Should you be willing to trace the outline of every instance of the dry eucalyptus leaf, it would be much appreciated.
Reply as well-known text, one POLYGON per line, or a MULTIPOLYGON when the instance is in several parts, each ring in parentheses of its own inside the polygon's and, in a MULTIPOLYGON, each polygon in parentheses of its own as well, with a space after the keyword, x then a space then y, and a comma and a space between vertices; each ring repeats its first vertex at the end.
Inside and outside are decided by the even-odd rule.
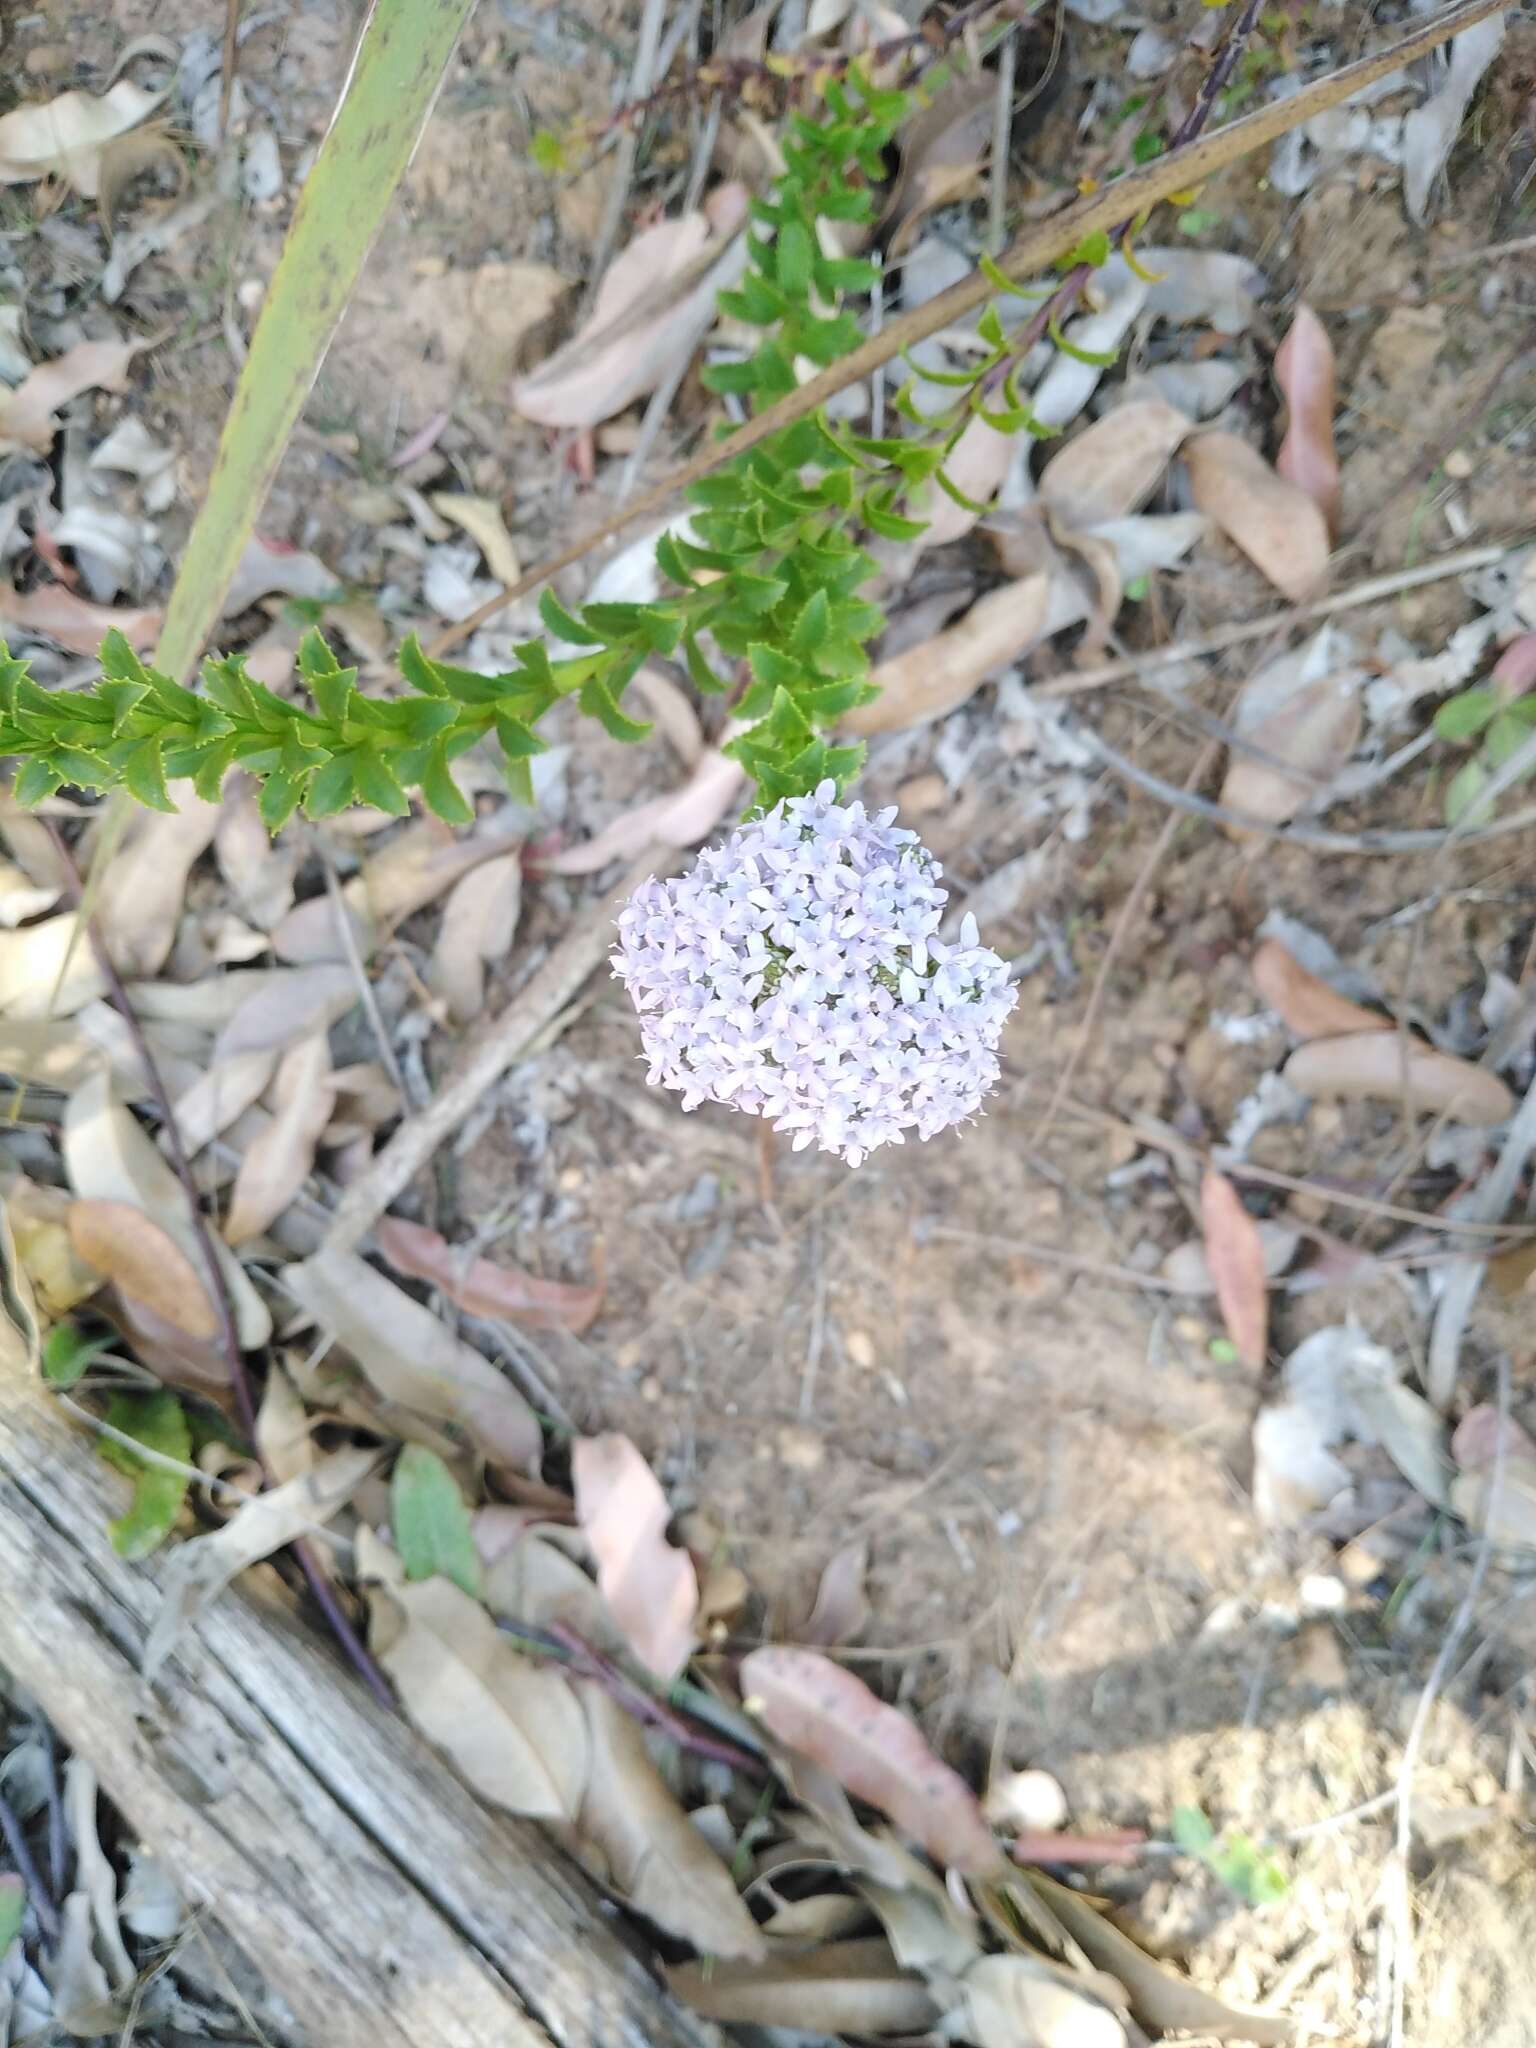
POLYGON ((343 892, 350 906, 362 910, 386 932, 453 886, 464 874, 485 861, 518 850, 520 836, 510 833, 460 837, 436 819, 419 819, 393 834, 386 845, 368 857, 363 869, 361 901, 355 900, 353 883, 343 892))
POLYGON ((98 654, 105 634, 117 632, 142 655, 158 641, 165 614, 159 611, 139 611, 107 604, 94 604, 58 583, 42 583, 24 594, 0 577, 0 620, 68 648, 71 654, 98 654))
POLYGON ((666 1974, 671 1993, 704 2017, 727 2024, 758 2025, 828 2035, 919 2034, 934 2026, 940 2009, 918 1975, 900 1969, 884 1937, 836 1942, 802 1955, 774 1956, 761 1965, 709 1962, 672 1968, 666 1974))
POLYGON ((537 1511, 512 1509, 497 1504, 477 1510, 472 1518, 477 1549, 484 1564, 483 1598, 490 1610, 504 1618, 543 1628, 562 1624, 594 1647, 611 1655, 624 1655, 628 1648, 594 1581, 571 1556, 525 1521, 505 1540, 504 1517, 534 1515, 537 1511))
POLYGON ((484 1008, 486 968, 509 952, 516 931, 521 907, 522 859, 515 851, 486 862, 464 875, 453 887, 445 906, 428 976, 430 985, 446 1000, 452 1021, 461 1025, 472 1021, 484 1008))
POLYGON ((1095 1966, 1115 1979, 1125 1989, 1134 2019, 1153 2032, 1191 2032, 1256 2043, 1261 2048, 1275 2048, 1294 2039, 1295 2027, 1283 2016, 1248 2012, 1232 2007, 1155 1960, 1078 1893, 1037 1872, 1026 1872, 1024 1881, 1057 1918, 1095 1966))
POLYGON ((127 1295, 193 1338, 211 1339, 217 1332, 218 1320, 201 1272, 165 1230, 141 1209, 120 1201, 82 1199, 71 1203, 68 1214, 70 1241, 78 1257, 127 1295))
POLYGON ((691 1557, 666 1539, 670 1513, 664 1494, 642 1455, 627 1437, 612 1433, 577 1440, 571 1453, 577 1520, 591 1545, 603 1600, 640 1663, 663 1683, 670 1683, 686 1664, 693 1645, 699 1590, 691 1557))
MULTIPOLYGON (((1181 1292, 1197 1295, 1213 1294, 1217 1289, 1204 1243, 1192 1240, 1173 1249, 1165 1258, 1160 1269, 1162 1276, 1181 1292)), ((1257 1222, 1256 1227, 1266 1275, 1271 1281, 1284 1273, 1301 1242, 1300 1232, 1281 1222, 1265 1219, 1257 1222)))
POLYGON ((262 931, 271 933, 292 907, 299 850, 295 843, 274 842, 260 816, 254 785, 245 777, 230 779, 214 834, 214 853, 223 878, 240 912, 262 931))
POLYGON ((81 1023, 79 1011, 73 1016, 22 1018, 10 1014, 0 1019, 0 1073, 14 1080, 42 1085, 68 1093, 104 1063, 103 1050, 81 1023))
POLYGON ((45 1980, 53 2000, 52 2021, 65 2032, 87 2040, 118 2032, 120 2017, 106 1973, 94 1952, 94 1924, 89 1894, 78 1888, 66 1897, 60 1910, 62 1928, 59 1940, 44 1961, 45 1980))
POLYGON ((432 492, 430 503, 439 514, 466 532, 479 548, 489 570, 501 584, 510 585, 518 581, 522 573, 521 564, 515 545, 506 527, 499 503, 488 497, 445 491, 432 492))
POLYGON ((539 860, 541 872, 570 875, 595 873, 617 860, 632 858, 646 846, 659 842, 679 847, 695 846, 708 836, 735 801, 745 780, 742 768, 715 748, 704 751, 688 780, 674 792, 645 801, 622 813, 592 839, 539 860))
POLYGON ((569 1822, 578 1811, 591 1776, 591 1739, 580 1705, 570 1684, 556 1668, 538 1663, 516 1651, 483 1607, 444 1577, 406 1583, 398 1559, 364 1527, 357 1542, 358 1567, 370 1608, 370 1648, 393 1684, 413 1725, 442 1751, 476 1792, 512 1814, 569 1822))
POLYGON ((815 1651, 768 1646, 751 1652, 742 1661, 740 1679, 743 1698, 777 1739, 828 1770, 846 1789, 883 1811, 940 1863, 974 1876, 997 1875, 1004 1859, 965 1780, 934 1755, 911 1719, 880 1701, 860 1679, 815 1651))
POLYGON ((998 87, 994 74, 975 68, 956 76, 922 99, 912 117, 902 125, 896 141, 901 164, 884 209, 881 225, 884 231, 909 223, 908 238, 915 221, 938 204, 950 202, 966 184, 973 181, 990 148, 998 87))
POLYGON ((316 1451, 313 1436, 314 1421, 281 1361, 274 1361, 268 1372, 256 1421, 256 1443, 263 1467, 279 1485, 303 1476, 314 1470, 316 1451))
POLYGON ((263 974, 220 1030, 214 1048, 214 1058, 224 1060, 248 1052, 285 1050, 303 1039, 322 1034, 357 1002, 357 979, 350 966, 324 964, 263 974))
POLYGON ((186 781, 168 786, 178 811, 170 814, 135 809, 115 844, 108 826, 92 858, 102 863, 94 913, 120 973, 129 978, 157 975, 170 955, 183 909, 190 870, 211 842, 220 817, 219 807, 200 800, 186 781))
POLYGON ((1491 1071, 1394 1031, 1376 1030, 1314 1040, 1293 1051, 1283 1071, 1285 1080, 1301 1094, 1314 1097, 1409 1102, 1420 1112, 1449 1117, 1464 1124, 1491 1126, 1504 1122, 1516 1107, 1509 1087, 1491 1071))
POLYGON ((87 390, 125 391, 133 358, 147 346, 146 342, 100 341, 79 342, 60 356, 33 369, 14 391, 0 396, 0 441, 45 454, 61 426, 55 414, 72 399, 87 390))
POLYGON ((307 1261, 284 1269, 284 1286, 355 1361, 365 1377, 385 1399, 435 1420, 457 1423, 484 1455, 517 1471, 536 1474, 542 1454, 542 1431, 537 1417, 513 1385, 428 1310, 365 1261, 349 1253, 322 1251, 307 1261))
MULTIPOLYGON (((979 415, 970 418, 944 462, 944 474, 957 491, 977 504, 988 505, 997 496, 1021 451, 1021 437, 1000 432, 979 415)), ((966 536, 982 516, 943 491, 937 483, 930 480, 910 495, 909 516, 928 522, 917 544, 924 550, 946 545, 966 536)))
POLYGON ((652 390, 691 353, 714 319, 716 292, 736 282, 745 263, 746 190, 732 182, 716 188, 702 209, 643 230, 608 268, 588 318, 577 333, 539 367, 512 385, 512 405, 527 418, 550 427, 593 427, 652 390))
POLYGON ((161 1601, 145 1642, 141 1668, 146 1683, 151 1683, 187 1627, 243 1571, 291 1543, 323 1527, 348 1503, 380 1459, 377 1448, 337 1449, 319 1460, 312 1469, 244 1502, 220 1529, 185 1541, 169 1553, 160 1575, 161 1601))
POLYGON ((117 1874, 99 1839, 97 1817, 99 1785, 94 1771, 82 1756, 73 1755, 64 1763, 63 1816, 75 1857, 75 1886, 89 1897, 97 1947, 115 1991, 122 1992, 134 1983, 137 1971, 122 1938, 117 1909, 117 1874))
POLYGON ((1039 481, 1039 496, 1059 517, 1073 527, 1088 528, 1135 513, 1155 489, 1192 427, 1188 415, 1157 397, 1147 397, 1125 403, 1078 434, 1047 460, 1039 481))
POLYGON ((600 1284, 583 1285, 545 1279, 452 1246, 436 1231, 391 1214, 382 1219, 374 1233, 383 1257, 400 1273, 430 1282, 467 1314, 492 1320, 503 1318, 535 1327, 560 1328, 579 1334, 595 1320, 603 1303, 600 1284))
POLYGON ((1222 804, 1244 818, 1280 825, 1326 792, 1354 750, 1362 729, 1361 685, 1364 673, 1356 667, 1336 665, 1333 657, 1334 637, 1327 627, 1308 644, 1265 665, 1243 686, 1231 715, 1234 728, 1254 751, 1232 749, 1221 792, 1222 804))
POLYGON ((1499 1549, 1536 1550, 1536 1456, 1507 1456, 1497 1472, 1493 1466, 1459 1472, 1450 1483, 1449 1506, 1473 1530, 1487 1534, 1499 1549))
POLYGON ((1402 136, 1405 205, 1411 219, 1420 226, 1426 219, 1431 191, 1453 148, 1474 92, 1503 44, 1507 17, 1502 11, 1470 27, 1449 44, 1449 63, 1442 82, 1428 99, 1405 118, 1402 136))
POLYGON ((1275 463, 1277 474, 1301 488, 1322 510, 1331 535, 1337 533, 1339 505, 1339 466, 1334 439, 1336 376, 1334 352, 1325 326, 1305 302, 1299 303, 1290 327, 1274 358, 1274 377, 1287 405, 1287 428, 1275 463))
POLYGON ((1214 1167, 1203 1174, 1201 1189, 1201 1216, 1206 1257, 1225 1328, 1242 1364, 1261 1369, 1266 1358, 1268 1325, 1268 1280, 1264 1247, 1255 1219, 1247 1212, 1232 1182, 1214 1167))
POLYGON ((1278 940, 1267 939, 1256 949, 1250 966, 1255 989, 1266 1004, 1277 1012, 1288 1029, 1302 1040, 1394 1028, 1390 1020, 1345 997, 1307 969, 1278 940))
POLYGON ((279 1053, 268 1048, 215 1059, 177 1099, 173 1105, 177 1131, 190 1158, 232 1126, 265 1092, 278 1064, 279 1053))
POLYGON ((96 198, 102 153, 107 144, 145 119, 165 98, 164 92, 150 92, 126 79, 119 79, 100 97, 81 90, 66 91, 49 102, 19 106, 0 118, 0 184, 24 183, 59 174, 83 197, 96 198))
POLYGON ((575 1826, 586 1855, 605 1884, 657 1925, 713 1958, 753 1960, 766 1955, 766 1945, 727 1868, 677 1802, 651 1759, 641 1727, 609 1696, 590 1683, 577 1688, 589 1735, 590 1774, 575 1826))
POLYGON ((1317 595, 1326 580, 1330 544, 1327 522, 1319 506, 1297 485, 1278 475, 1248 443, 1229 433, 1212 430, 1189 437, 1182 449, 1195 505, 1292 603, 1300 604, 1317 595))
POLYGON ((9 1022, 66 1019, 100 997, 107 983, 97 961, 93 945, 75 912, 65 912, 28 926, 0 932, 0 1012, 9 1022))
POLYGON ((294 544, 254 533, 246 544, 221 606, 221 617, 230 618, 249 608, 260 598, 276 594, 309 602, 338 595, 342 580, 312 554, 294 544))
POLYGON ((1017 2048, 1025 2041, 1033 2048, 1126 2048, 1127 2035, 1120 2019, 1106 2004, 1032 1956, 1017 1953, 980 1956, 963 1975, 961 2005, 952 2020, 957 2033, 978 2048, 1017 2048))
MULTIPOLYGON (((114 1099, 107 1074, 89 1077, 71 1097, 65 1112, 62 1143, 64 1162, 71 1187, 78 1198, 129 1204, 149 1215, 172 1237, 194 1271, 200 1271, 201 1249, 182 1185, 130 1111, 114 1099)), ((255 1349, 271 1336, 272 1316, 236 1258, 215 1237, 214 1246, 230 1295, 242 1348, 255 1349)))
POLYGON ((979 1957, 979 1936, 975 1918, 959 1909, 939 1882, 896 1889, 866 1878, 859 1883, 859 1891, 874 1909, 900 1967, 917 1971, 927 1979, 960 1977, 979 1957))
POLYGON ((8 1233, 6 1272, 9 1284, 32 1299, 32 1304, 48 1320, 59 1320, 79 1303, 100 1292, 101 1274, 75 1252, 68 1228, 69 1197, 62 1191, 17 1174, 7 1180, 0 1206, 0 1233, 8 1233))
POLYGON ((798 1634, 808 1646, 831 1647, 852 1643, 868 1624, 870 1611, 864 1583, 869 1561, 869 1542, 861 1538, 844 1545, 829 1560, 822 1573, 810 1615, 798 1634))
POLYGON ((870 679, 881 688, 879 698, 850 712, 841 720, 842 730, 862 738, 931 723, 965 703, 986 679, 1019 658, 1043 636, 1047 622, 1052 578, 1043 570, 1007 584, 977 601, 957 624, 879 664, 870 679))
POLYGON ((334 1100, 329 1049, 324 1033, 301 1040, 281 1057, 273 1086, 272 1121, 247 1148, 239 1166, 224 1229, 225 1240, 233 1245, 259 1234, 289 1206, 313 1168, 316 1148, 330 1118, 334 1100))

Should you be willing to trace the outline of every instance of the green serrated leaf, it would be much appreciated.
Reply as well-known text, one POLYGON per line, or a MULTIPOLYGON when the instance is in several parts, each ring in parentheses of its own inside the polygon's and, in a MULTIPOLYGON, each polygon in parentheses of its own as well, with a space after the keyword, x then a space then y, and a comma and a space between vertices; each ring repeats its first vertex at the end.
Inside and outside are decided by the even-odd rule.
MULTIPOLYGON (((1486 772, 1477 760, 1466 762, 1447 786, 1445 801, 1446 823, 1455 826, 1465 821, 1472 822, 1475 810, 1486 813, 1488 807, 1479 803, 1488 779, 1486 772)), ((1483 822, 1485 818, 1478 818, 1476 822, 1483 822)))
POLYGON ((303 793, 303 780, 275 769, 265 777, 258 800, 258 809, 263 822, 274 835, 287 823, 297 808, 303 793))
POLYGON ((719 361, 705 365, 700 372, 701 381, 706 389, 721 394, 745 395, 758 390, 760 375, 755 358, 744 361, 719 361))
POLYGON ((353 777, 358 801, 395 816, 408 816, 410 807, 408 798, 388 758, 373 745, 357 747, 353 754, 353 777))
POLYGON ((558 638, 573 645, 594 646, 602 644, 599 634, 591 630, 562 604, 552 591, 546 588, 541 594, 539 600, 540 615, 548 630, 558 638))
MULTIPOLYGON (((133 1503, 126 1514, 107 1525, 112 1546, 125 1560, 136 1561, 151 1555, 170 1533, 186 1497, 189 1475, 147 1461, 125 1445, 110 1439, 100 1440, 101 1457, 133 1480, 133 1503)), ((118 1394, 108 1403, 106 1423, 146 1449, 183 1466, 191 1465, 192 1445, 186 1414, 175 1394, 164 1388, 152 1394, 118 1394)))
POLYGON ((613 738, 630 744, 646 737, 652 729, 651 724, 630 719, 619 707, 615 690, 600 676, 592 676, 581 688, 579 699, 581 709, 588 715, 596 718, 613 738))
POLYGON ((481 1574, 468 1506, 450 1469, 437 1453, 423 1445, 407 1443, 398 1456, 391 1478, 391 1526, 407 1580, 416 1581, 439 1575, 449 1579, 473 1599, 480 1595, 481 1574))
POLYGON ((126 750, 118 764, 124 788, 141 804, 159 811, 175 814, 177 807, 168 794, 163 764, 161 740, 151 736, 126 750))
POLYGON ((798 299, 804 296, 810 285, 815 254, 815 246, 810 229, 803 220, 791 216, 781 223, 776 240, 776 272, 778 283, 786 293, 798 299))
POLYGON ((420 787, 423 800, 436 815, 451 825, 468 825, 474 822, 475 813, 451 773, 445 743, 440 741, 431 749, 420 778, 420 787))

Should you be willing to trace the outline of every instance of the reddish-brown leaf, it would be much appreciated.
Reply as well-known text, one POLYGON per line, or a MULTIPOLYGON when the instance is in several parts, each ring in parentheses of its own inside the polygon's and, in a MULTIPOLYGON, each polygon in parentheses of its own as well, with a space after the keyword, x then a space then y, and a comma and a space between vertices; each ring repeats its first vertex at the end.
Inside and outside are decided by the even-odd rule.
POLYGON ((1004 1860, 967 1782, 932 1753, 913 1721, 878 1699, 859 1678, 814 1650, 770 1646, 750 1652, 742 1661, 740 1680, 744 1698, 776 1738, 829 1771, 846 1789, 880 1809, 940 1863, 977 1877, 995 1874, 1004 1860))
POLYGON ((1194 504, 1295 604, 1315 596, 1325 580, 1329 551, 1328 523, 1314 501, 1294 483, 1278 475, 1257 451, 1233 434, 1218 430, 1191 436, 1181 453, 1188 470, 1194 504))
POLYGON ((512 1320, 535 1327, 560 1328, 579 1334, 595 1320, 601 1308, 603 1291, 599 1282, 582 1285, 546 1279, 484 1258, 467 1257, 463 1249, 449 1244, 440 1234, 424 1226, 389 1215, 378 1226, 374 1236, 385 1259, 400 1273, 430 1282, 470 1316, 512 1320))
POLYGON ((1300 964, 1279 941, 1265 940, 1254 953, 1250 969, 1256 990, 1266 1003, 1277 1012, 1289 1030, 1303 1040, 1350 1033, 1393 1029, 1391 1020, 1344 997, 1300 964))
POLYGON ((1213 1167, 1204 1173, 1201 1190, 1201 1212, 1206 1256, 1226 1330, 1243 1364, 1261 1368, 1266 1354, 1268 1319, 1268 1282, 1264 1247, 1257 1224, 1244 1207, 1232 1181, 1213 1167))
POLYGON ((590 1544, 597 1568, 598 1584, 607 1606, 639 1660, 659 1679, 670 1683, 685 1664, 692 1646, 699 1598, 696 1574, 689 1554, 667 1542, 670 1513, 664 1494, 641 1453, 626 1436, 610 1433, 575 1441, 572 1463, 577 1519, 590 1544))
POLYGON ((1516 1100, 1502 1079, 1486 1069, 1413 1039, 1376 1030, 1314 1040, 1294 1051, 1283 1070, 1285 1079, 1303 1095, 1398 1102, 1410 1100, 1418 1111, 1445 1115, 1461 1123, 1483 1126, 1499 1124, 1513 1112, 1516 1100))
POLYGON ((148 1215, 124 1201, 82 1199, 71 1203, 68 1216, 69 1236, 75 1252, 88 1265, 115 1282, 126 1297, 161 1317, 183 1335, 198 1339, 213 1338, 218 1324, 204 1281, 180 1246, 148 1215))
POLYGON ((1300 303, 1274 361, 1274 378, 1287 403, 1287 428, 1274 465, 1279 475, 1301 488, 1322 510, 1331 535, 1337 532, 1339 501, 1339 468, 1333 433, 1336 381, 1334 351, 1325 326, 1308 305, 1300 303))

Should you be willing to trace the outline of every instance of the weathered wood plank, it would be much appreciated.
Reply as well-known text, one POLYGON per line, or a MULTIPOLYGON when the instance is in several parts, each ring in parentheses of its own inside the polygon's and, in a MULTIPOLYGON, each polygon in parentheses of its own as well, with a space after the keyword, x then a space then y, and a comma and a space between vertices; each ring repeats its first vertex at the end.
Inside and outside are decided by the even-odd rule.
POLYGON ((151 1848, 220 1921, 289 2004, 303 2034, 332 2048, 718 2048, 714 2031, 668 1999, 624 1940, 611 1907, 537 1827, 489 1813, 404 1724, 385 1715, 299 1617, 275 1571, 260 1571, 222 1597, 188 1634, 152 1689, 139 1676, 139 1653, 157 1598, 154 1567, 124 1565, 107 1547, 103 1521, 121 1509, 121 1490, 43 1389, 0 1362, 0 1663, 31 1691, 151 1848))

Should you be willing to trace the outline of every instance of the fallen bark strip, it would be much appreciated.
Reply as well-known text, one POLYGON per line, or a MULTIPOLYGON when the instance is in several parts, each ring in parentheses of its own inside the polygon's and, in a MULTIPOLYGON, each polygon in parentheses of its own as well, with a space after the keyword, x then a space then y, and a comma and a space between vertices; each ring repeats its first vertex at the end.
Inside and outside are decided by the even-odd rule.
POLYGON ((488 1812, 406 1726, 382 1713, 299 1618, 277 1573, 264 1566, 218 1600, 184 1636, 153 1689, 139 1676, 139 1653, 158 1598, 153 1567, 125 1565, 107 1546, 104 1521, 121 1508, 120 1488, 37 1383, 0 1362, 0 1549, 6 1576, 0 1603, 0 1666, 31 1692, 71 1746, 87 1759, 140 1838, 225 1928, 293 2011, 296 2038, 320 2048, 719 2048, 716 2032, 670 2000, 623 1942, 605 1901, 537 1827, 488 1812))

